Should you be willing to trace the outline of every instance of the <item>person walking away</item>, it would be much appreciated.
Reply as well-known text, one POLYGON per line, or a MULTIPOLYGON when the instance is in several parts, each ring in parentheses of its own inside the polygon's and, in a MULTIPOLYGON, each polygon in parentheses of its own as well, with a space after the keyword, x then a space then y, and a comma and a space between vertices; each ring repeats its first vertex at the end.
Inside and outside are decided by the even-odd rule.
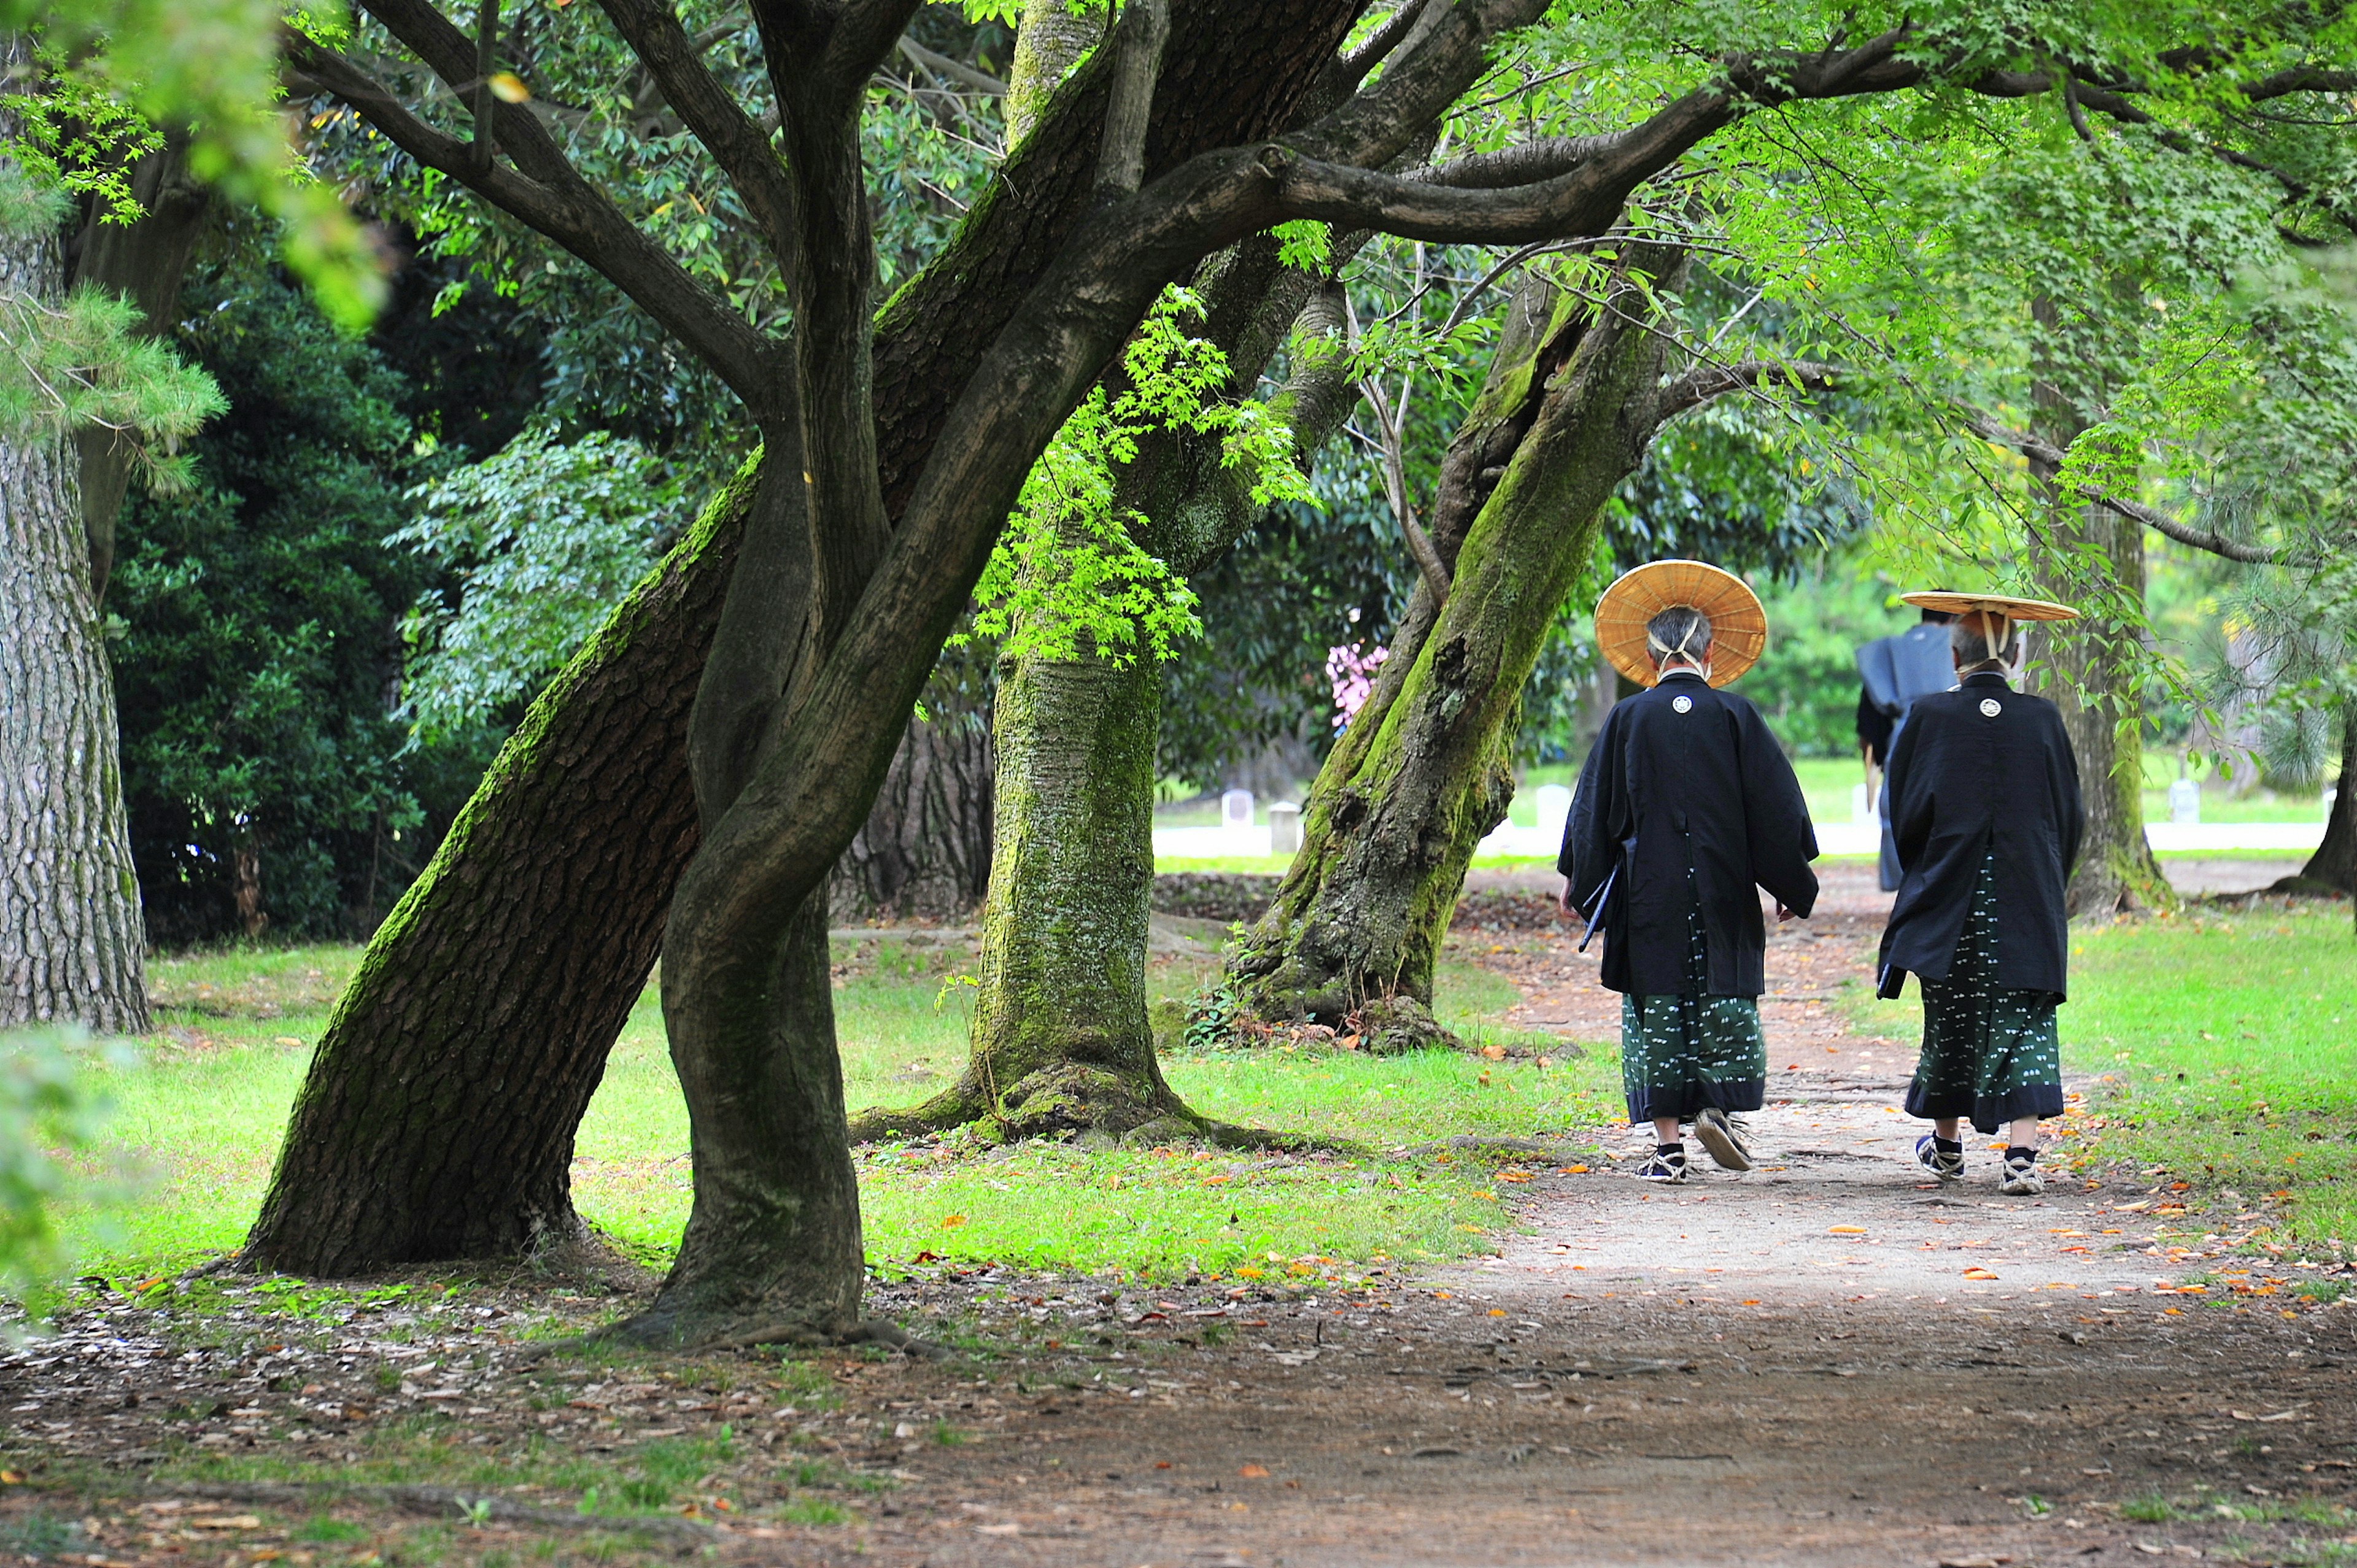
POLYGON ((2013 1197, 2041 1193, 2039 1122, 2063 1112, 2055 1009, 2066 997, 2067 933, 2064 890, 2080 845, 2083 822, 2077 765, 2061 715, 2051 702, 2015 690, 2007 677, 2020 663, 2020 621, 2076 618, 2067 607, 2011 596, 1928 592, 1904 596, 1909 602, 1954 612, 1950 647, 1960 686, 1917 699, 1891 751, 1887 776, 1895 840, 1903 875, 1880 946, 1878 995, 1898 998, 1909 972, 1918 976, 1923 1011, 1922 1049, 1904 1109, 1934 1126, 1917 1144, 1917 1161, 1943 1184, 1960 1182, 1965 1171, 1961 1123, 1966 1119, 1984 1135, 2008 1129, 1998 1190, 2013 1197))
POLYGON ((1632 1126, 1652 1125, 1656 1149, 1638 1174, 1652 1181, 1683 1183, 1688 1172, 1681 1128, 1687 1122, 1718 1165, 1741 1172, 1753 1165, 1743 1129, 1731 1118, 1763 1105, 1767 1060, 1756 999, 1764 989, 1764 932, 1758 887, 1775 897, 1778 920, 1809 915, 1817 896, 1815 837, 1797 777, 1753 703, 1722 689, 1752 665, 1765 648, 1768 622, 1758 599, 1738 577, 1706 563, 1674 560, 1646 564, 1621 576, 1598 602, 1598 644, 1622 674, 1648 688, 1614 706, 1583 767, 1557 868, 1567 877, 1562 903, 1603 929, 1602 983, 1622 993, 1623 1086, 1632 1126))
POLYGON ((1878 875, 1881 889, 1893 892, 1900 884, 1900 872, 1891 827, 1891 798, 1888 784, 1888 757, 1913 703, 1921 696, 1950 689, 1955 684, 1946 628, 1952 618, 1942 612, 1925 609, 1917 626, 1859 647, 1855 654, 1862 683, 1856 724, 1870 795, 1875 800, 1879 827, 1878 875), (1878 783, 1876 776, 1878 766, 1884 774, 1878 783))

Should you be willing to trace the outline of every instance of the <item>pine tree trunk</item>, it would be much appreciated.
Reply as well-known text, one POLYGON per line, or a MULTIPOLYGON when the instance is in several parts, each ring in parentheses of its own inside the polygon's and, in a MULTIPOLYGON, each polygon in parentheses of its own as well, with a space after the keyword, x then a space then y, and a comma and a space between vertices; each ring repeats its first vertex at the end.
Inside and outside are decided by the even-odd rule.
POLYGON ((2327 889, 2357 895, 2357 698, 2342 703, 2341 758, 2335 798, 2321 843, 2297 876, 2278 882, 2273 890, 2287 892, 2320 892, 2327 889))
MULTIPOLYGON (((136 1034, 150 1027, 144 982, 145 927, 126 828, 113 685, 95 599, 80 499, 78 449, 72 438, 30 434, 0 442, 0 1028, 45 1021, 75 1022, 102 1032, 136 1034)), ((59 236, 45 231, 0 239, 0 290, 52 307, 63 298, 64 271, 59 236)))
POLYGON ((866 823, 835 867, 830 885, 831 918, 846 926, 909 918, 954 920, 972 915, 986 895, 992 866, 995 758, 991 730, 989 682, 978 672, 981 657, 959 649, 946 653, 927 688, 923 717, 913 717, 866 823))
MULTIPOLYGON (((1534 285, 1518 303, 1474 411, 1452 445, 1434 526, 1460 537, 1444 607, 1421 587, 1375 692, 1330 755, 1303 811, 1304 842, 1270 907, 1230 965, 1241 1000, 1261 1017, 1357 1028, 1373 1051, 1415 1048, 1448 1037, 1429 1014, 1436 960, 1475 846, 1503 817, 1513 789, 1508 762, 1522 688, 1592 549, 1603 504, 1641 458, 1656 427, 1663 344, 1645 326, 1653 307, 1624 275, 1600 313, 1534 285), (1502 448, 1509 454, 1491 490, 1483 482, 1502 448)), ((1682 259, 1647 246, 1628 263, 1660 276, 1673 273, 1682 259)))
MULTIPOLYGON (((2065 892, 2066 908, 2072 917, 2174 908, 2178 902, 2144 832, 2141 722, 2129 723, 2122 739, 2122 722, 2137 714, 2121 659, 2111 650, 2129 649, 2137 630, 2096 615, 2071 624, 2043 650, 2051 671, 2041 683, 2061 710, 2078 765, 2086 820, 2079 858, 2065 892)), ((2086 552, 2103 559, 2120 592, 2141 603, 2146 584, 2142 525, 2098 507, 2066 505, 2050 510, 2051 548, 2067 553, 2086 552)))
POLYGON ((374 936, 315 1054, 245 1257, 255 1266, 333 1276, 430 1259, 516 1254, 583 1234, 569 1197, 573 1140, 615 1037, 643 988, 662 939, 669 897, 698 837, 685 750, 688 718, 759 467, 757 456, 716 499, 692 532, 539 698, 422 874, 374 936))

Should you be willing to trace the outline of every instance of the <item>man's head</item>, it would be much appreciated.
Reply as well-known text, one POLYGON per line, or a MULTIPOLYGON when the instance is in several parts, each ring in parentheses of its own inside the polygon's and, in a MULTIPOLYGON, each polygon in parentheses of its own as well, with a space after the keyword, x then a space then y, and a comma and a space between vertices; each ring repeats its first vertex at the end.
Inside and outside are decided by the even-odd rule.
POLYGON ((1707 671, 1712 638, 1711 621, 1699 610, 1689 606, 1674 606, 1661 611, 1648 620, 1646 629, 1648 652, 1657 671, 1665 671, 1674 668, 1688 668, 1700 671, 1707 671))
POLYGON ((1972 612, 1954 618, 1949 637, 1954 666, 1960 673, 1973 673, 1984 670, 2000 671, 2019 661, 2021 634, 2018 625, 1991 612, 1972 612), (1990 645, 1992 635, 1997 646, 1990 645))

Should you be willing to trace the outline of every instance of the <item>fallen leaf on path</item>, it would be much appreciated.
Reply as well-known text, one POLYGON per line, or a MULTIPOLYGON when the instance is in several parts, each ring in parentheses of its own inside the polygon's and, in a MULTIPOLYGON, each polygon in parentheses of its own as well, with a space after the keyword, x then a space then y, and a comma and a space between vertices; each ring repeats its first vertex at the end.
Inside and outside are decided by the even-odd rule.
POLYGON ((1968 1280, 1986 1281, 1994 1281, 2000 1277, 1987 1269, 1975 1267, 1963 1270, 1963 1277, 1968 1280))
POLYGON ((1271 1474, 1265 1466, 1256 1464, 1246 1464, 1240 1468, 1239 1475, 1246 1478, 1265 1478, 1271 1474))
POLYGON ((1829 1234, 1861 1235, 1866 1233, 1866 1227, 1845 1225, 1836 1225, 1829 1228, 1829 1234))

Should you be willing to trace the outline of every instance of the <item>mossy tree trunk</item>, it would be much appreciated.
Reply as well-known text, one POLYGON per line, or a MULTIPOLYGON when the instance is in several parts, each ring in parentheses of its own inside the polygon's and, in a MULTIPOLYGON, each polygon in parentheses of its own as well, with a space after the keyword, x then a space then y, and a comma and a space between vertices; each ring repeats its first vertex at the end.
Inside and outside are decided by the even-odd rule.
POLYGON ((1433 533, 1452 577, 1445 604, 1421 585, 1373 693, 1330 755, 1304 807, 1304 841, 1272 904, 1230 965, 1241 1001, 1261 1017, 1359 1026, 1372 1050, 1412 1048, 1447 1037, 1430 1014, 1435 961, 1475 845, 1503 817, 1512 790, 1509 757, 1523 689, 1557 614, 1590 556, 1603 504, 1641 458, 1657 425, 1663 346, 1636 272, 1670 283, 1684 264, 1677 252, 1641 245, 1632 248, 1600 311, 1534 278, 1519 293, 1483 389, 1446 458, 1433 533))
POLYGON ((376 933, 316 1050, 245 1257, 255 1266, 337 1276, 418 1261, 522 1253, 583 1234, 569 1197, 574 1137, 615 1038, 643 988, 662 935, 667 902, 698 836, 685 748, 690 710, 760 469, 757 456, 536 702, 420 876, 376 933))
MULTIPOLYGON (((867 1139, 976 1124, 993 1140, 1082 1132, 1092 1136, 1250 1136, 1198 1117, 1162 1079, 1148 1018, 1146 985, 1153 800, 1157 782, 1163 674, 1154 661, 1025 655, 1003 662, 993 722, 998 759, 996 833, 969 1063, 958 1081, 932 1100, 905 1111, 871 1110, 854 1122, 854 1138, 867 1139)), ((1291 326, 1299 343, 1339 340, 1345 323, 1338 294, 1317 277, 1282 265, 1275 241, 1262 235, 1209 261, 1196 281, 1208 307, 1200 330, 1231 355, 1230 395, 1247 396, 1291 326)), ((1222 462, 1217 444, 1160 432, 1121 478, 1116 509, 1132 513, 1135 542, 1183 575, 1201 569, 1256 520, 1246 485, 1222 462)), ((1271 404, 1306 454, 1324 443, 1351 406, 1339 356, 1297 352, 1293 377, 1271 404)))

